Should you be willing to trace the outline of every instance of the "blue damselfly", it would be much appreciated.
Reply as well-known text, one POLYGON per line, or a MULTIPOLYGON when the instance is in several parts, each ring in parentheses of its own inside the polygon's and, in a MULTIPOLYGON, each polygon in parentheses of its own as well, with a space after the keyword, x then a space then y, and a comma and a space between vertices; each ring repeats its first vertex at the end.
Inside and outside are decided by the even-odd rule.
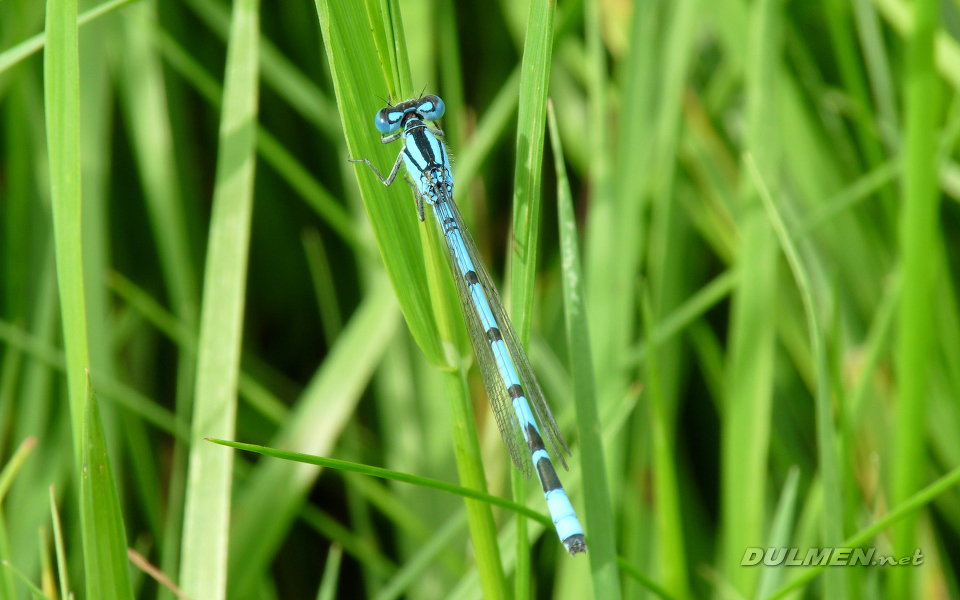
POLYGON ((479 368, 503 439, 517 468, 528 478, 534 465, 546 498, 547 505, 560 539, 571 554, 586 551, 583 529, 557 475, 543 441, 537 421, 542 425, 557 457, 566 469, 561 449, 569 452, 524 352, 503 307, 498 294, 453 200, 454 184, 447 150, 440 140, 443 136, 441 129, 429 127, 427 121, 436 121, 443 116, 444 106, 440 97, 429 95, 383 108, 376 114, 375 125, 384 144, 403 138, 405 146, 385 179, 368 159, 350 159, 354 162, 365 162, 385 185, 392 185, 403 162, 413 182, 419 220, 425 220, 425 204, 431 206, 441 231, 465 320, 479 368), (525 440, 526 448, 521 447, 520 439, 525 440))

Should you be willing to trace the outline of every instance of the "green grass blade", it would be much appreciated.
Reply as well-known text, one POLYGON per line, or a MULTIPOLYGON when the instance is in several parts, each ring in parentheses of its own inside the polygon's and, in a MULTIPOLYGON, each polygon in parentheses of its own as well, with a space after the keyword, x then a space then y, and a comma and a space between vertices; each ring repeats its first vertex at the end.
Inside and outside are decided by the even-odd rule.
POLYGON ((173 142, 173 136, 162 66, 152 41, 157 24, 156 4, 146 1, 126 12, 124 23, 124 38, 127 48, 123 56, 124 106, 129 125, 137 163, 171 305, 175 313, 190 326, 196 325, 199 302, 196 270, 191 254, 173 142))
POLYGON ((307 504, 302 509, 300 517, 306 525, 310 527, 323 537, 341 545, 346 553, 352 556, 367 569, 384 578, 394 575, 398 570, 395 564, 375 547, 371 546, 368 541, 341 524, 329 515, 311 505, 307 504))
MULTIPOLYGON (((362 163, 355 166, 360 190, 382 257, 410 331, 431 364, 443 368, 444 390, 450 406, 458 470, 462 484, 477 490, 487 490, 473 412, 460 357, 460 349, 466 347, 466 338, 441 241, 434 223, 417 225, 412 195, 400 185, 385 189, 362 163)), ((350 157, 365 157, 384 170, 396 162, 398 149, 377 143, 376 131, 371 128, 369 119, 379 108, 375 98, 384 91, 409 93, 410 75, 396 2, 384 2, 383 12, 368 2, 367 11, 359 3, 342 0, 317 0, 318 12, 350 157), (387 31, 385 54, 377 54, 382 29, 387 31), (372 27, 375 39, 369 39, 372 27)), ((490 600, 505 597, 505 585, 496 538, 496 530, 490 506, 468 500, 467 507, 476 559, 481 573, 481 586, 490 600)))
POLYGON ((639 583, 646 589, 664 600, 676 600, 669 593, 635 567, 622 558, 618 557, 618 566, 620 570, 639 583))
MULTIPOLYGON (((36 443, 36 438, 28 436, 19 446, 0 472, 0 505, 1 505, 15 477, 20 470, 36 443)), ((0 557, 5 562, 11 558, 10 547, 7 530, 7 519, 6 512, 0 508, 0 557)), ((8 572, 2 572, 0 576, 0 593, 9 598, 16 598, 16 590, 8 572)))
POLYGON ((878 132, 888 151, 892 154, 899 148, 899 124, 896 95, 893 84, 893 78, 877 11, 869 0, 852 0, 858 34, 877 115, 877 126, 878 132))
POLYGON ((320 315, 327 346, 331 347, 343 328, 341 312, 334 285, 334 280, 329 256, 326 250, 319 232, 314 228, 306 228, 300 233, 305 255, 310 269, 311 278, 317 299, 318 311, 320 315))
MULTIPOLYGON (((808 271, 788 231, 781 215, 752 157, 747 155, 745 162, 785 254, 801 297, 810 338, 810 347, 816 366, 816 390, 815 394, 818 454, 821 480, 823 488, 822 539, 825 546, 837 547, 843 537, 843 492, 840 467, 836 454, 836 431, 834 425, 830 375, 828 371, 826 350, 814 300, 808 271)), ((841 569, 828 572, 824 592, 829 598, 845 598, 848 591, 845 574, 841 569)))
POLYGON ((9 460, 0 471, 0 502, 1 504, 10 488, 16 475, 36 444, 36 439, 33 437, 28 437, 22 442, 9 460))
POLYGON ((548 103, 548 120, 557 176, 557 198, 560 235, 565 322, 578 425, 580 430, 581 466, 583 477, 585 520, 589 527, 589 553, 595 597, 613 600, 620 598, 620 584, 616 550, 616 532, 600 429, 589 334, 584 298, 583 274, 578 246, 577 229, 561 144, 552 105, 548 103))
MULTIPOLYGON (((380 108, 377 96, 386 91, 376 50, 369 34, 371 27, 364 10, 358 3, 323 2, 318 2, 321 27, 334 82, 337 100, 350 157, 364 157, 381 166, 392 165, 396 158, 396 149, 379 144, 369 118, 380 108)), ((424 261, 411 194, 401 186, 385 189, 370 173, 358 171, 358 183, 364 203, 384 264, 392 282, 405 318, 415 339, 433 364, 442 364, 446 361, 432 312, 424 261)))
MULTIPOLYGON (((938 294, 938 273, 944 262, 940 246, 938 170, 937 165, 940 84, 934 62, 934 41, 939 25, 939 4, 932 0, 920 0, 914 3, 914 22, 906 53, 905 142, 903 169, 903 195, 898 237, 901 262, 901 288, 897 332, 898 344, 896 352, 897 392, 891 500, 894 505, 903 502, 920 487, 927 470, 920 467, 926 463, 926 407, 931 388, 931 354, 936 347, 935 299, 938 294)), ((899 523, 892 531, 892 547, 900 554, 910 554, 916 545, 916 517, 911 516, 899 523)), ((893 570, 887 583, 887 592, 890 598, 907 598, 912 596, 912 573, 908 570, 893 570)))
POLYGON ((105 600, 132 600, 133 596, 127 559, 127 542, 113 470, 107 450, 98 404, 88 377, 83 425, 83 443, 81 483, 81 513, 87 598, 95 598, 105 600))
MULTIPOLYGON (((790 547, 791 541, 791 534, 794 524, 794 514, 800 474, 799 468, 795 466, 789 470, 771 526, 770 536, 766 547, 777 549, 790 547)), ((765 569, 761 572, 757 595, 758 600, 763 598, 774 590, 780 583, 783 578, 784 566, 780 565, 775 567, 765 569)))
POLYGON ((240 0, 234 6, 226 67, 223 108, 221 114, 216 180, 204 278, 204 290, 201 310, 195 398, 185 509, 181 563, 181 590, 190 597, 224 600, 227 589, 228 526, 230 514, 233 455, 198 441, 209 436, 233 437, 235 425, 237 384, 239 369, 253 196, 258 98, 259 0, 240 0))
POLYGON ((446 109, 445 130, 446 141, 455 154, 463 147, 463 131, 465 115, 464 83, 462 68, 462 57, 458 35, 454 0, 440 0, 435 9, 437 16, 438 57, 441 89, 446 109))
MULTIPOLYGON (((4 563, 8 563, 11 557, 10 541, 8 531, 6 511, 0 506, 0 564, 4 563)), ((12 577, 10 572, 5 569, 0 572, 0 593, 6 598, 17 599, 16 576, 12 577)))
POLYGON ((547 96, 551 66, 555 3, 551 0, 532 0, 530 4, 521 68, 516 150, 517 160, 514 177, 513 212, 513 245, 509 254, 510 282, 510 314, 519 340, 524 347, 528 347, 532 322, 534 282, 537 268, 537 257, 541 215, 541 186, 546 118, 547 96))
MULTIPOLYGON (((661 349, 654 345, 646 363, 646 392, 651 408, 650 412, 652 447, 652 465, 654 470, 655 484, 654 490, 656 506, 655 514, 657 535, 660 547, 659 569, 666 588, 677 598, 688 598, 687 569, 682 528, 676 466, 673 456, 674 434, 671 434, 661 371, 661 349)), ((648 290, 644 287, 641 292, 642 321, 648 338, 653 320, 653 310, 648 290)))
POLYGON ((16 578, 26 585, 35 599, 40 599, 51 600, 44 592, 31 581, 28 577, 6 560, 2 560, 2 564, 9 572, 14 574, 16 578))
POLYGON ((76 0, 47 0, 46 37, 51 41, 44 54, 44 93, 51 196, 53 211, 57 272, 66 355, 68 391, 76 463, 80 462, 84 399, 86 394, 85 369, 89 366, 81 236, 80 115, 79 62, 76 0))
POLYGON ((51 518, 53 527, 54 540, 57 560, 58 576, 61 594, 65 597, 70 597, 69 569, 66 560, 66 554, 61 521, 57 507, 56 497, 54 487, 51 485, 49 489, 51 518))
POLYGON ((209 438, 208 442, 276 458, 329 468, 347 471, 416 485, 461 496, 503 508, 537 521, 547 527, 554 527, 550 517, 517 503, 470 488, 456 485, 441 481, 377 467, 340 460, 281 450, 252 444, 209 438))
POLYGON ((648 339, 631 350, 624 359, 624 363, 631 364, 642 362, 649 351, 648 346, 654 346, 676 335, 699 318, 707 311, 731 293, 737 284, 739 277, 735 270, 730 269, 715 278, 671 313, 660 320, 650 332, 648 339))
POLYGON ((343 548, 337 544, 333 544, 330 548, 324 569, 320 587, 318 591, 317 600, 335 600, 342 556, 343 548))
POLYGON ((461 197, 465 197, 467 184, 476 176, 482 163, 490 153, 509 122, 518 104, 520 71, 516 69, 500 89, 481 119, 469 143, 456 158, 453 167, 455 182, 460 182, 455 191, 457 201, 461 203, 461 197))
MULTIPOLYGON (((777 241, 754 191, 750 187, 745 192, 739 225, 742 239, 737 268, 750 276, 740 278, 732 303, 726 360, 724 419, 721 425, 721 519, 724 525, 721 570, 733 588, 746 597, 752 596, 759 573, 739 566, 744 548, 762 546, 765 538, 767 465, 769 449, 773 392, 776 290, 777 286, 777 241)), ((780 60, 782 4, 777 0, 762 0, 752 5, 753 14, 749 29, 750 41, 749 61, 746 65, 746 146, 764 159, 759 166, 765 181, 777 181, 781 154, 775 133, 778 129, 777 99, 780 60)))
MULTIPOLYGON (((547 100, 553 48, 555 2, 551 0, 534 0, 530 1, 521 67, 514 181, 512 212, 513 224, 513 245, 508 255, 510 282, 508 299, 511 319, 521 345, 528 349, 531 331, 541 216, 541 191, 547 100)), ((515 575, 516 599, 523 600, 530 597, 530 550, 525 521, 519 519, 517 537, 517 559, 515 575)), ((511 471, 514 500, 521 501, 527 496, 527 485, 520 472, 511 471)))

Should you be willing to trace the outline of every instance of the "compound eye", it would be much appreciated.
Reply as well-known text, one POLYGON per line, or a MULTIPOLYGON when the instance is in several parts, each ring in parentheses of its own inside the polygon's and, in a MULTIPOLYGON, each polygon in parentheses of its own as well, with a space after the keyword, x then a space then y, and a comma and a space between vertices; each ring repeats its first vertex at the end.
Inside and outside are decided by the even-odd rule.
POLYGON ((417 109, 424 119, 428 121, 435 121, 439 119, 443 116, 445 107, 443 102, 438 96, 432 95, 427 95, 422 100, 417 109))
POLYGON ((395 109, 394 107, 389 107, 379 110, 375 119, 375 125, 377 129, 381 134, 386 135, 392 134, 399 130, 402 119, 404 113, 395 109))

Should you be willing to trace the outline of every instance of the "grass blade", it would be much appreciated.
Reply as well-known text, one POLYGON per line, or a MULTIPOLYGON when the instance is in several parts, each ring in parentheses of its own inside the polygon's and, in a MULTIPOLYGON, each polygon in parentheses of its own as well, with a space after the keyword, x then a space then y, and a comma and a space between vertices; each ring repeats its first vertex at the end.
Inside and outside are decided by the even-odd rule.
POLYGON ((85 370, 89 366, 81 236, 80 93, 77 18, 77 0, 47 0, 46 37, 51 41, 44 55, 44 93, 50 178, 50 192, 52 202, 57 271, 65 346, 69 402, 76 463, 80 463, 83 415, 86 391, 85 370))
POLYGON ((233 455, 197 441, 209 436, 233 437, 234 430, 252 209, 258 103, 258 83, 259 0, 240 0, 234 4, 224 86, 224 101, 221 116, 216 179, 205 272, 197 364, 195 401, 188 471, 181 564, 181 589, 188 596, 213 600, 224 600, 227 589, 228 526, 230 513, 233 455))
POLYGON ((23 583, 28 587, 35 599, 52 600, 25 575, 8 561, 4 560, 1 564, 5 567, 12 573, 23 583))
POLYGON ((181 600, 190 600, 190 598, 183 594, 170 578, 161 570, 149 563, 147 559, 132 548, 128 548, 128 555, 130 562, 142 571, 146 573, 160 585, 181 600))
POLYGON ((620 598, 620 583, 616 552, 616 532, 607 477, 607 470, 601 436, 586 310, 584 304, 583 274, 578 246, 576 223, 559 134, 552 105, 548 103, 548 120, 557 176, 558 217, 560 232, 565 320, 578 425, 580 430, 581 466, 583 481, 585 515, 589 530, 590 558, 593 588, 595 597, 613 600, 620 598))
POLYGON ((86 387, 86 397, 83 425, 83 445, 81 483, 81 519, 82 525, 87 598, 95 598, 99 600, 133 600, 133 594, 127 561, 127 542, 114 475, 107 449, 98 404, 88 376, 86 387))
MULTIPOLYGON (((14 454, 0 472, 0 507, 9 489, 14 479, 37 441, 34 437, 27 437, 19 446, 14 454)), ((0 508, 0 557, 5 562, 11 558, 10 547, 7 530, 7 522, 6 511, 0 508)), ((16 589, 13 581, 9 576, 9 572, 2 572, 0 576, 0 591, 5 597, 16 598, 16 589)))
POLYGON ((551 0, 532 0, 530 4, 520 81, 518 126, 516 147, 517 157, 514 179, 513 210, 513 244, 509 255, 511 320, 522 345, 528 347, 532 322, 534 281, 537 267, 537 257, 541 215, 541 187, 548 88, 551 65, 555 3, 551 0))
POLYGON ((336 596, 337 585, 340 572, 340 567, 343 549, 339 544, 333 544, 330 548, 324 569, 320 587, 318 591, 317 600, 334 600, 336 596))
POLYGON ((0 502, 1 504, 10 488, 15 477, 36 443, 36 439, 32 437, 28 437, 19 445, 16 451, 0 472, 0 502))
MULTIPOLYGON (((519 101, 512 213, 513 223, 513 245, 508 255, 510 280, 508 301, 511 319, 521 345, 528 351, 532 323, 534 292, 541 217, 541 188, 548 87, 552 60, 555 4, 554 0, 534 0, 530 1, 521 67, 519 101)), ((523 600, 530 597, 530 550, 525 520, 520 519, 517 524, 517 559, 515 575, 516 599, 523 600)), ((520 473, 515 470, 511 472, 514 500, 521 501, 527 497, 527 484, 520 473)))
POLYGON ((441 481, 367 465, 295 452, 286 451, 252 444, 209 438, 208 441, 220 445, 286 460, 335 469, 412 484, 453 494, 503 508, 537 521, 547 527, 554 527, 549 515, 541 514, 520 504, 470 488, 456 485, 441 481))
POLYGON ((53 526, 54 541, 57 560, 58 576, 61 593, 65 599, 70 596, 69 571, 66 561, 66 554, 63 534, 61 522, 57 505, 54 487, 51 485, 49 489, 51 517, 53 526))
POLYGON ((401 597, 405 591, 414 586, 418 578, 430 562, 434 561, 455 536, 461 532, 466 525, 466 512, 459 512, 444 525, 443 525, 423 548, 407 561, 403 568, 387 583, 374 600, 395 600, 401 597))
MULTIPOLYGON (((781 493, 779 502, 772 522, 770 536, 766 547, 776 549, 789 547, 791 542, 791 534, 794 524, 794 513, 800 473, 799 467, 793 466, 789 472, 781 493)), ((763 570, 760 577, 757 596, 758 600, 763 598, 774 590, 783 578, 784 566, 780 565, 775 567, 763 570)))
MULTIPOLYGON (((732 587, 745 597, 752 597, 759 572, 739 567, 744 548, 762 546, 764 541, 767 472, 773 393, 776 289, 777 285, 777 243, 755 191, 750 187, 745 192, 739 225, 742 237, 737 269, 751 276, 740 278, 734 295, 728 344, 721 450, 721 518, 724 523, 721 569, 732 587)), ((749 60, 746 66, 746 115, 747 123, 746 146, 764 159, 758 166, 765 181, 777 181, 781 155, 777 137, 777 98, 780 60, 782 3, 777 0, 761 0, 752 5, 749 60)))
MULTIPOLYGON (((836 432, 833 421, 833 410, 826 352, 808 273, 806 268, 766 185, 762 178, 751 155, 746 155, 745 162, 779 240, 790 267, 803 303, 810 340, 811 353, 816 365, 816 390, 815 394, 818 454, 821 480, 823 488, 822 539, 825 546, 837 547, 843 537, 843 522, 842 485, 840 467, 836 454, 836 432)), ((842 570, 829 571, 825 584, 825 596, 832 598, 845 598, 847 593, 846 579, 842 570)))
MULTIPOLYGON (((939 104, 940 85, 934 62, 934 41, 939 25, 939 4, 933 0, 918 0, 914 5, 914 26, 907 43, 906 64, 907 78, 905 100, 905 152, 903 166, 903 195, 898 237, 902 269, 896 352, 897 394, 891 500, 895 505, 906 501, 920 486, 927 470, 919 467, 926 463, 926 406, 931 387, 931 353, 936 349, 935 306, 932 300, 938 296, 938 273, 944 263, 941 248, 939 223, 939 193, 937 175, 939 104)), ((915 547, 917 518, 912 516, 903 520, 892 532, 892 545, 897 552, 908 555, 915 547)), ((912 596, 912 575, 909 570, 895 570, 889 575, 887 591, 890 598, 907 598, 912 596)))
MULTIPOLYGON (((396 157, 395 151, 380 144, 371 130, 369 118, 379 109, 377 95, 384 92, 385 82, 375 46, 369 35, 371 25, 363 6, 356 2, 339 2, 318 0, 317 4, 324 41, 336 91, 337 102, 350 157, 366 157, 378 165, 392 165, 396 157)), ((438 330, 432 312, 425 266, 412 198, 402 185, 386 189, 366 172, 358 178, 359 189, 385 266, 412 334, 433 365, 446 363, 438 330)), ((379 23, 372 30, 379 31, 379 23)))

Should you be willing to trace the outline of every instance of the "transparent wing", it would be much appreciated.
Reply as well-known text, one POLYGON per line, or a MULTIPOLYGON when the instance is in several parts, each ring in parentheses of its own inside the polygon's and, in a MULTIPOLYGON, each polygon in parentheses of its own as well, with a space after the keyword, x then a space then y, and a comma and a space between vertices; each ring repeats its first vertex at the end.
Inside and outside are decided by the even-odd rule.
MULTIPOLYGON (((458 268, 455 252, 444 236, 444 247, 448 256, 448 261, 458 292, 458 297, 466 326, 485 388, 502 438, 517 469, 528 479, 532 473, 532 466, 512 404, 511 399, 499 371, 476 305, 458 268)), ((454 214, 469 255, 472 242, 465 230, 458 214, 454 214)), ((471 256, 475 269, 479 268, 475 258, 471 256)), ((441 224, 441 236, 444 230, 441 224)))
MULTIPOLYGON (((465 227, 457 206, 450 198, 446 202, 455 219, 468 254, 491 309, 531 407, 555 454, 563 466, 568 469, 560 448, 569 451, 531 367, 528 359, 520 344, 497 291, 478 251, 470 233, 465 227)), ((467 325, 485 384, 497 417, 502 436, 519 468, 528 478, 530 466, 529 453, 522 442, 522 435, 518 439, 519 428, 509 395, 498 370, 477 310, 462 278, 455 274, 461 305, 467 318, 467 325), (507 416, 502 425, 500 411, 506 412, 507 416), (510 426, 504 427, 508 421, 510 426)), ((450 255, 452 269, 456 270, 454 257, 450 255)), ((447 252, 452 254, 453 250, 448 247, 447 252)))

